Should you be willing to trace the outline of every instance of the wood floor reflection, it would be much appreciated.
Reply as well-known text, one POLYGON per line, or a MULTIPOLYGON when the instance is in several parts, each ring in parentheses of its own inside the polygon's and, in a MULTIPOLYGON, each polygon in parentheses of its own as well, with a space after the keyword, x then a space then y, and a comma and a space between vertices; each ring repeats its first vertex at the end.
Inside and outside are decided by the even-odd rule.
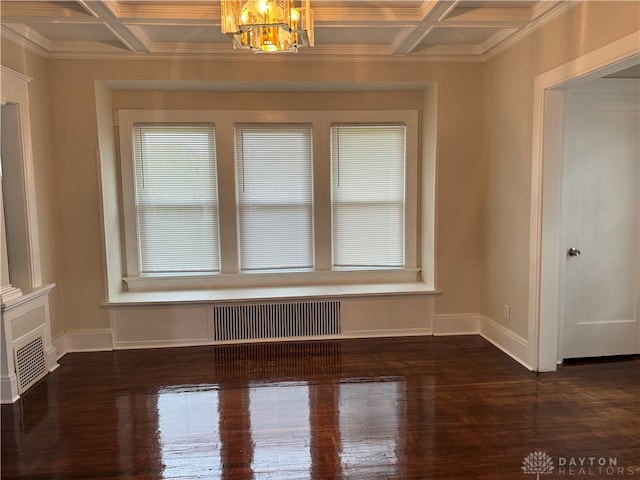
MULTIPOLYGON (((523 458, 537 450, 551 458, 556 468, 543 478, 570 476, 568 461, 581 458, 612 459, 629 475, 640 476, 640 358, 621 359, 614 362, 585 362, 563 367, 557 373, 537 374, 528 371, 478 336, 355 340, 67 354, 61 361, 61 367, 29 391, 16 404, 2 406, 2 479, 347 479, 503 479, 536 478, 523 470, 523 458)), ((591 471, 591 478, 622 478, 605 471, 591 471)))

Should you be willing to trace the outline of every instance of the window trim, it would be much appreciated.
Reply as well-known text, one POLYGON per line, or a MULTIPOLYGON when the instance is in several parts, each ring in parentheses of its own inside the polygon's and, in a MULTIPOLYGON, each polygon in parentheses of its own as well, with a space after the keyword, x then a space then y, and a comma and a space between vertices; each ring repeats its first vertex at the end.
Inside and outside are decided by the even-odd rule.
POLYGON ((179 288, 195 288, 288 285, 336 284, 345 282, 356 283, 415 282, 421 273, 418 264, 418 219, 420 199, 418 193, 419 130, 417 110, 288 111, 232 110, 119 110, 117 114, 120 140, 122 204, 124 225, 125 275, 124 280, 128 290, 137 291, 179 288), (135 200, 135 175, 133 157, 133 126, 137 123, 193 124, 206 123, 215 125, 220 237, 221 272, 217 275, 167 276, 141 276, 139 270, 135 200), (234 134, 235 125, 253 123, 298 123, 311 125, 313 144, 313 211, 314 271, 299 273, 259 273, 239 271, 237 222, 235 181, 234 134), (400 124, 406 125, 405 230, 405 267, 400 269, 346 270, 332 268, 331 235, 331 187, 330 126, 336 124, 400 124))

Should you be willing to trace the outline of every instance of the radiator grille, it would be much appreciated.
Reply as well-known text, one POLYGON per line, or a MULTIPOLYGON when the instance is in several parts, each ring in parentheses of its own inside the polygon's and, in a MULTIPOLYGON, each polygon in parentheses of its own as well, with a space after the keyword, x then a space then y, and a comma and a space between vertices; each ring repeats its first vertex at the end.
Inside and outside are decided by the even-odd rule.
POLYGON ((18 382, 18 392, 22 393, 47 374, 46 368, 43 338, 41 333, 14 349, 16 373, 18 382))
POLYGON ((340 333, 340 301, 318 301, 316 302, 279 303, 214 306, 213 316, 214 320, 214 339, 219 341, 261 339, 269 339, 293 337, 309 337, 327 335, 335 335, 340 333))

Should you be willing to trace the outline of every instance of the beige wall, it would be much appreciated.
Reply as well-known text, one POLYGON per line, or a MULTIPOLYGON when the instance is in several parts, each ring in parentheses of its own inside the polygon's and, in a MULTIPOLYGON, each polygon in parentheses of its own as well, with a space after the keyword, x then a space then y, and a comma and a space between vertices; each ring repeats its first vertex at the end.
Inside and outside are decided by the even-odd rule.
MULTIPOLYGON (((51 112, 50 117, 55 173, 47 170, 47 174, 55 178, 55 200, 59 213, 59 242, 62 261, 60 280, 64 288, 65 330, 72 331, 109 328, 108 315, 100 306, 105 296, 105 281, 100 220, 100 198, 97 156, 98 136, 95 81, 150 80, 173 81, 181 80, 225 82, 253 79, 263 82, 324 83, 332 90, 338 82, 438 82, 438 133, 439 155, 437 190, 437 286, 444 292, 437 305, 437 313, 475 312, 479 311, 482 249, 481 196, 483 164, 481 118, 482 114, 483 68, 482 64, 347 62, 325 63, 287 62, 285 68, 276 61, 251 60, 245 61, 119 60, 47 60, 48 69, 41 73, 49 82, 51 112)), ((262 95, 189 92, 138 92, 130 91, 113 91, 113 104, 119 108, 197 108, 204 104, 218 108, 232 108, 238 104, 252 105, 257 98, 266 108, 283 94, 262 95)), ((423 108, 422 96, 411 92, 385 93, 378 94, 317 93, 288 95, 286 99, 302 108, 423 108)), ((21 48, 3 41, 3 49, 9 57, 23 55, 21 48)))
POLYGON ((640 2, 594 2, 590 1, 578 4, 562 15, 487 62, 485 99, 487 107, 488 140, 484 253, 482 313, 525 338, 528 334, 529 240, 533 112, 533 81, 535 76, 640 29, 640 2), (503 321, 503 304, 511 305, 511 321, 503 321))
MULTIPOLYGON (((639 29, 640 7, 639 2, 585 2, 576 6, 484 64, 361 62, 314 63, 303 60, 280 65, 278 61, 253 60, 231 61, 135 60, 44 60, 3 39, 2 64, 35 78, 30 87, 38 199, 45 280, 58 283, 54 299, 54 332, 109 328, 107 313, 100 306, 106 292, 101 232, 99 173, 96 158, 99 142, 96 106, 96 81, 124 80, 197 81, 230 82, 249 79, 267 83, 288 82, 299 85, 322 82, 331 88, 342 82, 438 82, 438 157, 436 241, 437 285, 444 293, 437 301, 436 313, 463 313, 480 312, 526 339, 527 331, 530 185, 531 177, 532 88, 534 76, 639 29), (511 322, 502 321, 502 304, 512 305, 511 322)), ((138 92, 122 87, 122 91, 102 92, 98 102, 110 97, 116 108, 198 108, 204 103, 225 109, 262 102, 266 109, 283 94, 262 95, 189 92, 138 92)), ((354 95, 337 93, 287 95, 287 99, 302 108, 410 108, 423 109, 414 92, 354 95)))
POLYGON ((64 316, 63 289, 61 271, 61 259, 59 253, 59 234, 57 213, 56 176, 54 157, 52 149, 51 124, 47 61, 32 53, 19 48, 2 39, 2 65, 32 78, 28 88, 29 94, 32 143, 40 245, 42 283, 57 283, 50 299, 52 334, 54 338, 64 332, 64 316))

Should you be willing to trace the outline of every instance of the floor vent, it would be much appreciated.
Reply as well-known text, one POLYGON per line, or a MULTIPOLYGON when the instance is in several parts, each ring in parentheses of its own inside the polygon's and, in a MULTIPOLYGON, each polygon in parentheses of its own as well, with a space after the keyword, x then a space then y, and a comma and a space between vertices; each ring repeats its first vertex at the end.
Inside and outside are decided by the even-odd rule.
POLYGON ((38 381, 45 376, 47 372, 45 360, 44 343, 42 333, 38 334, 14 349, 16 371, 18 383, 18 392, 21 394, 38 381))
POLYGON ((220 341, 237 340, 308 337, 340 334, 340 301, 316 301, 309 302, 254 304, 219 306, 214 307, 214 339, 220 341))

